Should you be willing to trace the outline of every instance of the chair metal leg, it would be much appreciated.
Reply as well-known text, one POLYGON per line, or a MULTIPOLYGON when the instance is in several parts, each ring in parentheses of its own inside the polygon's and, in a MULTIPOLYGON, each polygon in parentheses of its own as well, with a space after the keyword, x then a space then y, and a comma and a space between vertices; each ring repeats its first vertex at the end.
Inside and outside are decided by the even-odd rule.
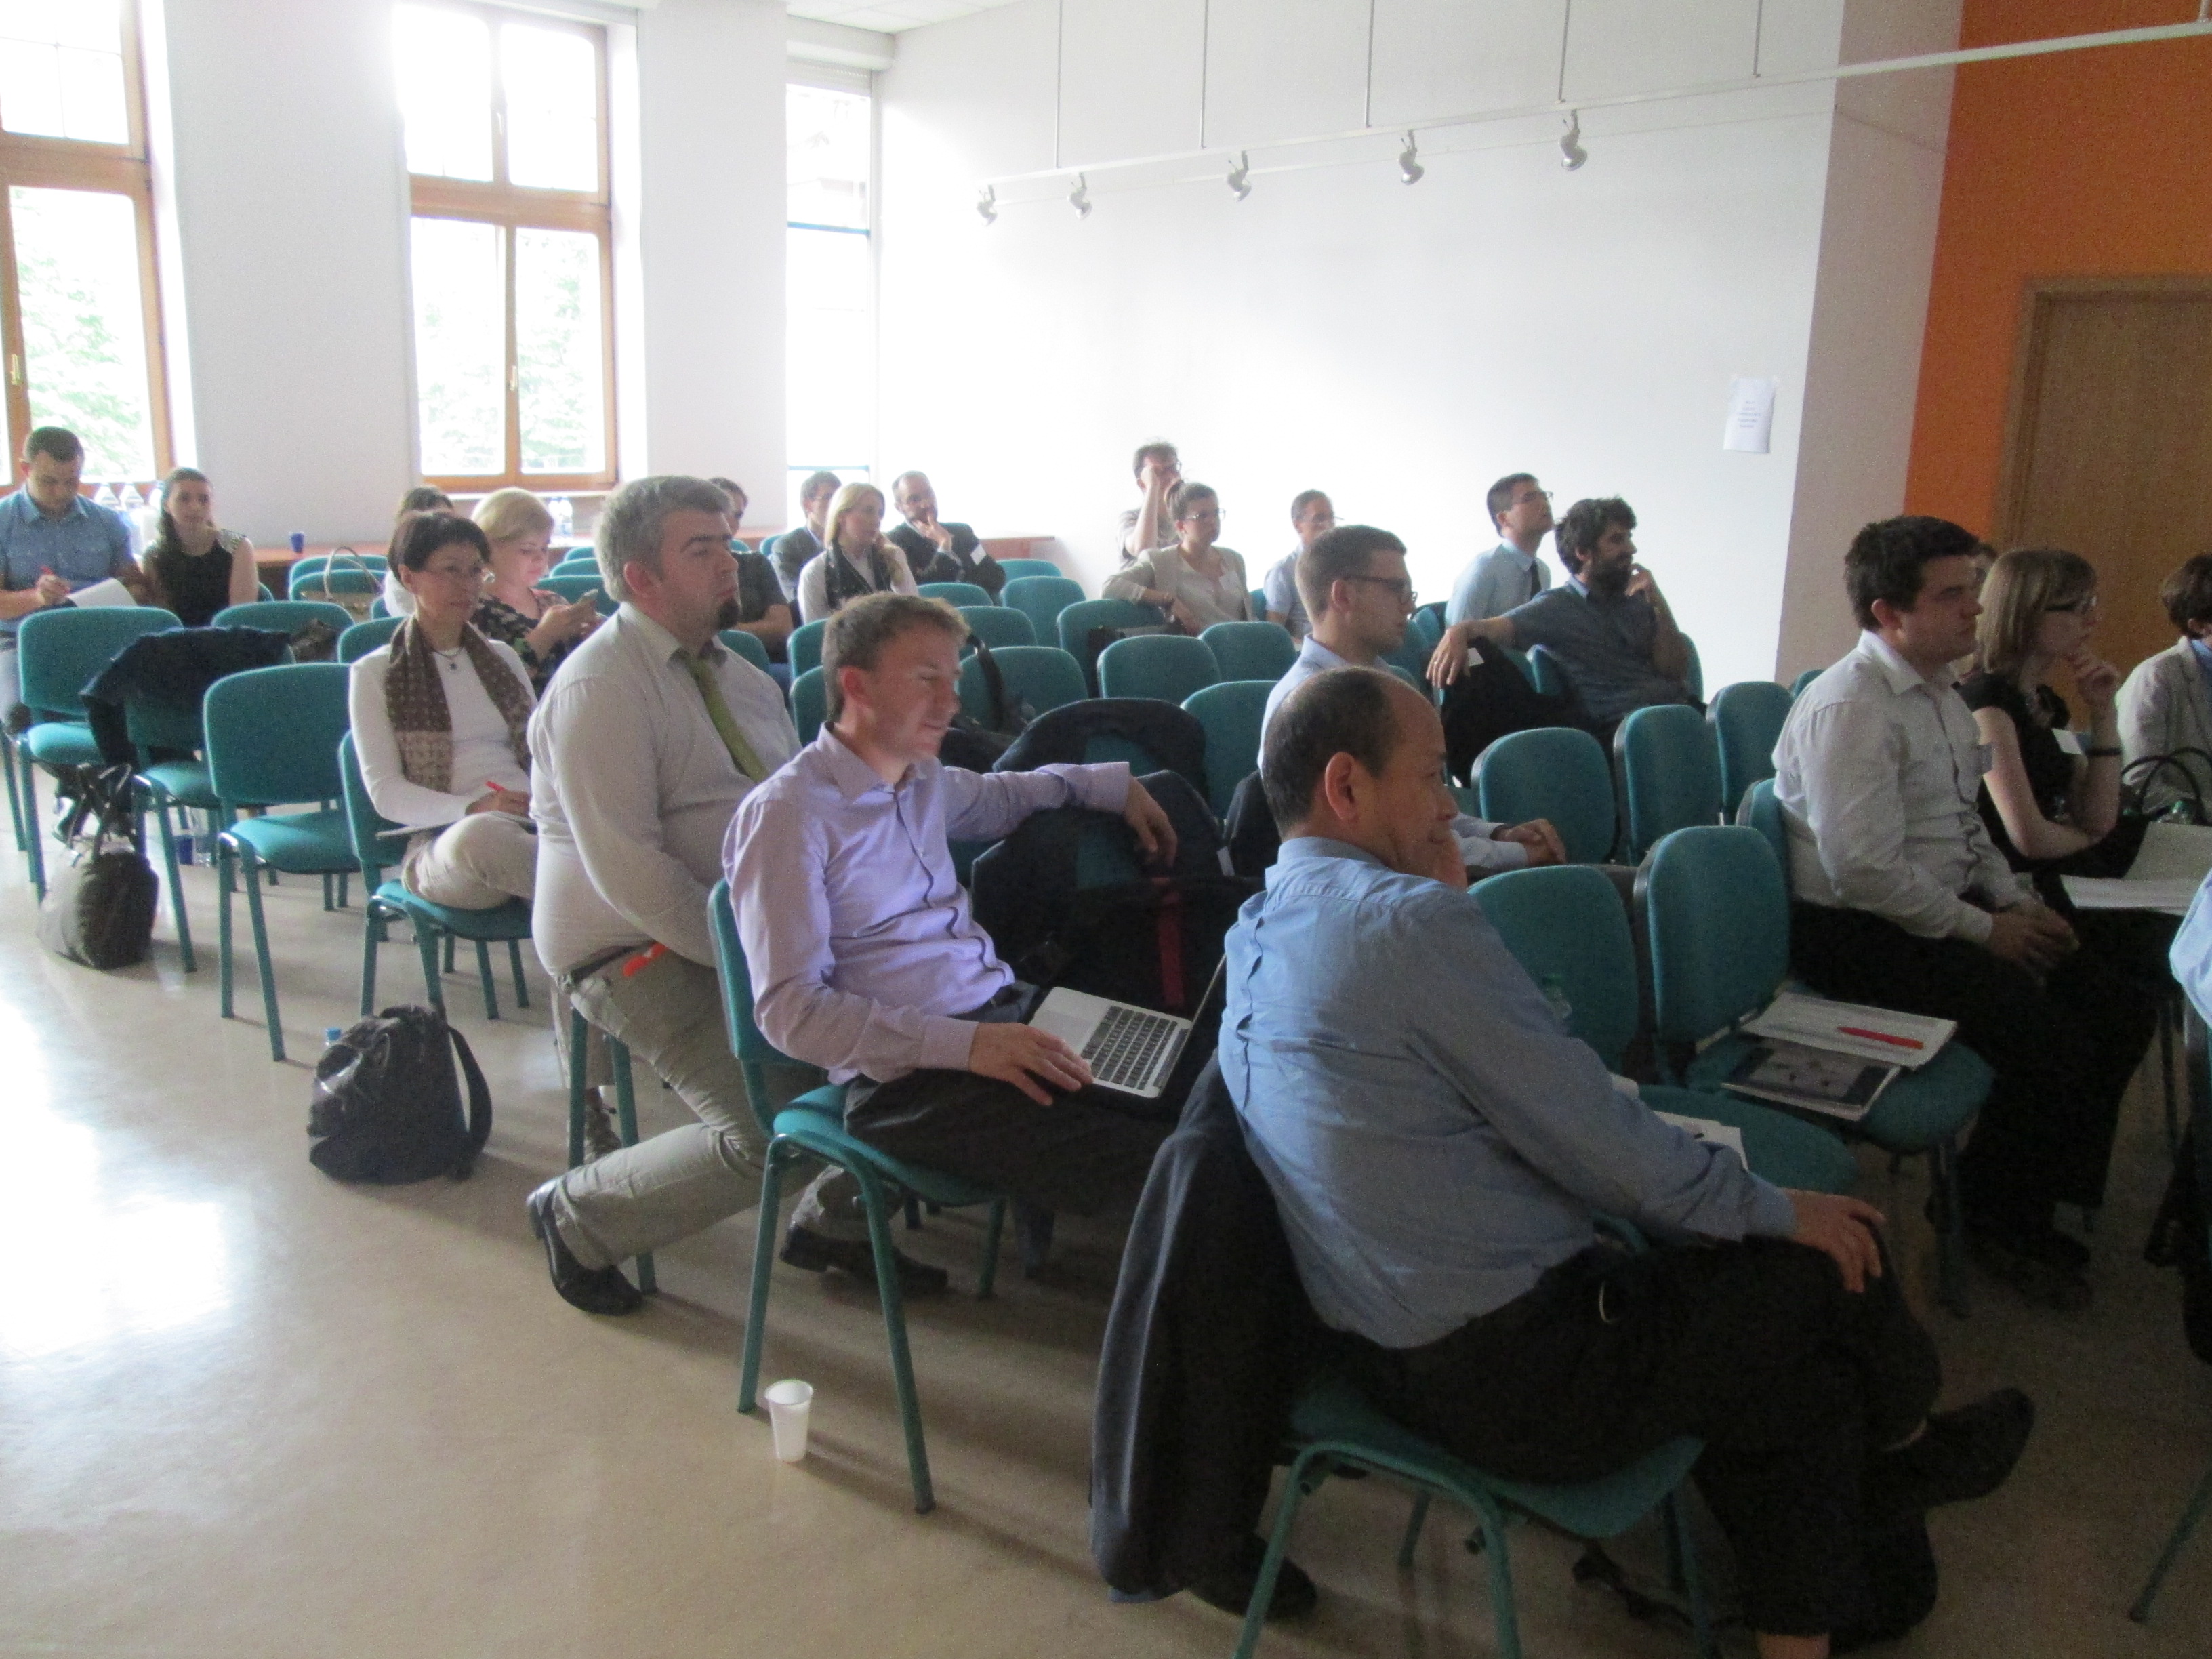
POLYGON ((1957 1150, 1954 1139, 1947 1137, 1929 1149, 1931 1182, 1938 1238, 1938 1297, 1954 1316, 1966 1318, 1969 1313, 1964 1266, 1964 1218, 1957 1168, 1957 1150))
POLYGON ((581 1013, 572 1010, 569 1023, 568 1054, 568 1115, 567 1167, 573 1170, 584 1163, 585 1102, 586 1070, 586 1044, 588 1039, 588 1023, 581 1013))
POLYGON ((520 941, 510 939, 507 945, 518 1008, 526 1009, 529 1006, 523 961, 520 948, 520 941))
POLYGON ((234 993, 233 909, 235 850, 227 841, 220 838, 216 842, 219 903, 218 915, 219 1016, 225 1019, 234 1018, 234 993))
POLYGON ((1693 1637, 1699 1659, 1717 1659, 1717 1650, 1694 1547, 1680 1510, 1680 1492, 1669 1495, 1662 1510, 1668 1538, 1670 1577, 1677 1589, 1685 1595, 1690 1611, 1693 1637))
POLYGON ((908 1194, 903 1200, 903 1211, 906 1227, 909 1231, 920 1230, 922 1225, 920 1202, 913 1194, 908 1194))
POLYGON ((368 1018, 374 1012, 381 922, 376 902, 372 897, 365 905, 362 981, 359 1012, 362 1018, 368 1018))
POLYGON ((1251 1659, 1261 1635, 1299 1505, 1326 1478, 1327 1462, 1314 1448, 1307 1448, 1294 1461, 1287 1474, 1262 1561, 1250 1595, 1234 1659, 1251 1659))
POLYGON ((445 939, 444 951, 443 971, 447 973, 453 972, 455 964, 455 940, 452 935, 447 935, 445 939))
MULTIPOLYGON (((613 1074, 621 1137, 625 1148, 636 1146, 639 1139, 635 1102, 634 1075, 629 1048, 610 1034, 605 1038, 613 1074)), ((637 1255, 639 1287, 644 1294, 657 1292, 657 1274, 652 1254, 648 1252, 637 1255)))
POLYGON ((259 865, 249 854, 244 856, 249 913, 253 933, 255 949, 272 1060, 282 1062, 286 1057, 277 999, 259 884, 259 865))
POLYGON ((27 843, 26 849, 30 877, 36 897, 42 902, 46 893, 43 848, 45 835, 40 821, 36 793, 37 765, 27 762, 22 769, 21 781, 27 843))
POLYGON ((993 1297, 995 1276, 1007 1208, 1007 1200, 1000 1198, 993 1201, 989 1208, 976 1298, 985 1301, 993 1297))
POLYGON ((496 1020, 498 1016, 495 981, 492 970, 488 943, 479 939, 476 944, 477 963, 484 1000, 487 1021, 496 1020))
POLYGON ((2147 1623, 2152 1603, 2171 1567, 2212 1503, 2212 1468, 2208 1468, 2135 1603, 2130 1607, 2129 1617, 2136 1623, 2147 1623))
POLYGON ((1498 1649, 1503 1659, 1522 1659, 1504 1513, 1493 1505, 1485 1507, 1482 1520, 1498 1649))
POLYGON ((772 1140, 765 1157, 762 1193, 758 1206, 756 1245, 749 1298, 749 1309, 742 1353, 738 1410, 750 1413, 757 1407, 758 1376, 772 1268, 775 1260, 781 1166, 779 1152, 788 1144, 781 1138, 772 1140))
POLYGON ((161 829, 167 882, 184 972, 196 971, 196 957, 191 938, 185 899, 180 880, 170 803, 166 795, 155 797, 154 805, 161 829))
POLYGON ((2160 1048, 2165 1134, 2170 1158, 2179 1156, 2180 1136, 2179 1109, 2179 1090, 2176 1078, 2174 1036, 2178 1022, 2176 1000, 2180 993, 2171 987, 2159 1000, 2157 1028, 2160 1048))
POLYGON ((13 738, 0 732, 0 769, 3 769, 13 831, 19 853, 27 850, 25 820, 17 775, 17 761, 13 738))
POLYGON ((926 1514, 934 1508, 934 1499, 920 1411, 915 1387, 886 1194, 878 1176, 864 1164, 856 1164, 852 1171, 861 1185, 894 1382, 905 1437, 916 1513, 926 1514))
POLYGON ((344 909, 349 907, 349 873, 342 870, 337 876, 337 908, 344 909))
POLYGON ((322 907, 326 913, 333 909, 333 878, 330 872, 325 872, 321 874, 322 907))
POLYGON ((1397 1565, 1401 1571, 1412 1569, 1419 1540, 1432 1501, 1432 1494, 1425 1491, 1417 1494, 1398 1553, 1397 1565))
POLYGON ((444 1013, 441 978, 438 971, 438 946, 441 933, 415 918, 410 918, 425 981, 427 996, 433 1007, 444 1013))

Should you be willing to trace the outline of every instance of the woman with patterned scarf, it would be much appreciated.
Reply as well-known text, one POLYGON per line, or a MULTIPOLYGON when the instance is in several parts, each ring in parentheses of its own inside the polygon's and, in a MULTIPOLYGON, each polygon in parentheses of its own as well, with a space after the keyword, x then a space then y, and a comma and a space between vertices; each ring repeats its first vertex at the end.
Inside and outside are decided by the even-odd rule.
POLYGON ((825 620, 853 599, 878 592, 916 592, 916 582, 904 552, 881 534, 885 498, 872 485, 856 482, 842 487, 830 508, 824 527, 825 550, 807 563, 799 578, 799 605, 805 622, 825 620))
POLYGON ((410 891, 429 902, 460 909, 485 909, 532 893, 536 859, 525 728, 534 703, 527 671, 512 647, 484 637, 469 622, 482 594, 490 550, 483 528, 453 514, 425 513, 408 522, 390 558, 395 575, 414 601, 414 609, 385 647, 362 657, 351 666, 351 727, 366 787, 379 813, 409 830, 399 878, 410 891))

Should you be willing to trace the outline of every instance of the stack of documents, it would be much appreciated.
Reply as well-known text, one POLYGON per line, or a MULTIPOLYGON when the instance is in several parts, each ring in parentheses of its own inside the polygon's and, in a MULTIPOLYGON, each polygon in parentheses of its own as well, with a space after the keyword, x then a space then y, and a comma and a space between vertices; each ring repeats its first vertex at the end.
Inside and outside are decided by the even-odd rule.
POLYGON ((1899 1071, 1917 1068, 1933 1058, 1957 1030, 1954 1021, 1831 1000, 1800 993, 1784 993, 1742 1029, 1757 1038, 1726 1080, 1728 1089, 1749 1097, 1854 1121, 1863 1117, 1899 1071))

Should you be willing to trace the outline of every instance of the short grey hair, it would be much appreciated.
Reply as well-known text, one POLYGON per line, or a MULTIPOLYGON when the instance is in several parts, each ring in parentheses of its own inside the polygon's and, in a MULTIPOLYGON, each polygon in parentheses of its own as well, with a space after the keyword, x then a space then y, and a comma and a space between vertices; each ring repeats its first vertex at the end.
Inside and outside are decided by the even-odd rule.
POLYGON ((674 511, 699 511, 723 518, 728 512, 728 501, 720 490, 703 478, 681 475, 661 475, 634 480, 617 488, 605 501, 593 532, 595 552, 605 590, 618 605, 633 598, 623 573, 627 562, 636 562, 659 575, 665 518, 674 511))

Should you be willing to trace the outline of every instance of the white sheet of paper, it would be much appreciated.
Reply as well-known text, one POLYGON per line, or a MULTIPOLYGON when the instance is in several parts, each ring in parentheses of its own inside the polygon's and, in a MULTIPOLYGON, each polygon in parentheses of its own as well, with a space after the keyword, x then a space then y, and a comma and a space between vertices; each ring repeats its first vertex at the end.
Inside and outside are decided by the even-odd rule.
POLYGON ((2212 827, 2157 821, 2148 825, 2136 858, 2127 872, 2126 880, 2136 881, 2187 879, 2199 883, 2212 872, 2212 827))
POLYGON ((2063 878, 2067 896, 2079 910, 2137 910, 2160 912, 2178 916, 2185 915, 2200 885, 2199 880, 2187 877, 2160 879, 2137 879, 2131 876, 2117 879, 2067 876, 2063 878))
POLYGON ((1723 447, 1725 451, 1764 454, 1770 453, 1771 432, 1778 383, 1775 378, 1736 376, 1732 381, 1723 447))
POLYGON ((1783 992, 1759 1015, 1744 1023, 1742 1029, 1753 1034, 1846 1054, 1881 1064, 1914 1069, 1932 1060, 1957 1030, 1956 1022, 1888 1009, 1839 1002, 1802 993, 1783 992))
POLYGON ((138 600, 118 580, 109 578, 74 591, 70 595, 70 603, 79 607, 95 607, 137 605, 138 600))
POLYGON ((1725 1125, 1715 1121, 1660 1111, 1654 1113, 1657 1117, 1690 1133, 1701 1141, 1728 1148, 1747 1170, 1741 1129, 1735 1126, 1725 1125))

